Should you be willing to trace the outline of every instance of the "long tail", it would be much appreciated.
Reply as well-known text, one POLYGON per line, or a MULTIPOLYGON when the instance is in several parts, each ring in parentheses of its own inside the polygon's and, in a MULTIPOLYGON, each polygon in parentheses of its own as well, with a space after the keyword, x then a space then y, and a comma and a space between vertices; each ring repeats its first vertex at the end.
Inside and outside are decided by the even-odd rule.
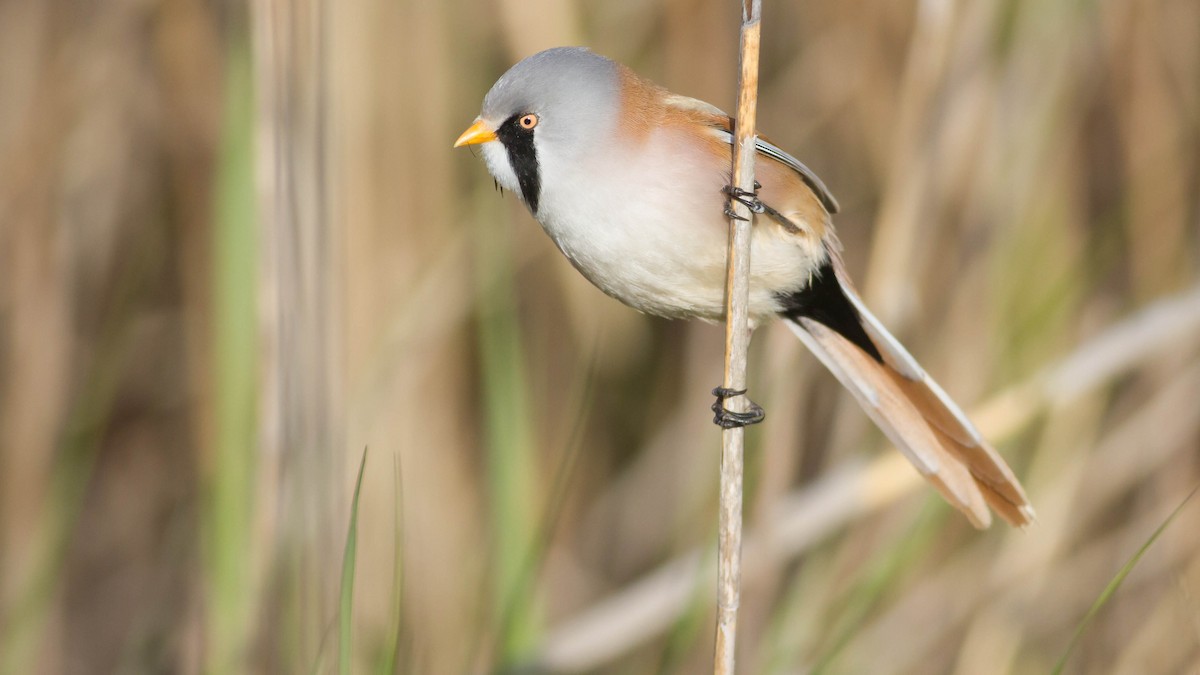
POLYGON ((929 482, 979 529, 991 525, 989 505, 1008 523, 1022 528, 1036 517, 1020 484, 1001 456, 985 441, 965 415, 904 348, 863 305, 843 271, 839 256, 831 251, 830 260, 813 278, 809 287, 787 298, 783 317, 790 328, 854 396, 866 412, 929 482))

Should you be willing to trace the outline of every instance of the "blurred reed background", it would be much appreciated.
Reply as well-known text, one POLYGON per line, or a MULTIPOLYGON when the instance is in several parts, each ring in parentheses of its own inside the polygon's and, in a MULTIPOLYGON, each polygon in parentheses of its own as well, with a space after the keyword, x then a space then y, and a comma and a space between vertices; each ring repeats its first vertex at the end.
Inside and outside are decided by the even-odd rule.
MULTIPOLYGON (((710 661, 718 434, 707 408, 721 369, 721 328, 648 319, 601 295, 570 268, 512 195, 498 195, 478 158, 449 148, 496 77, 517 59, 554 44, 586 44, 679 92, 733 108, 739 3, 725 0, 308 0, 241 3, 198 0, 4 0, 0 19, 0 673, 355 672, 469 673, 532 665, 532 672, 703 673, 710 661), (366 447, 351 594, 340 589, 355 473, 366 447)), ((749 434, 746 561, 739 647, 743 673, 1047 673, 1107 585, 1200 480, 1200 4, 1194 0, 765 2, 760 128, 819 172, 844 206, 837 220, 848 263, 874 308, 978 421, 1025 480, 1042 520, 1026 532, 976 532, 920 483, 833 380, 778 326, 756 334, 750 383, 771 416, 749 434)), ((1065 672, 1194 673, 1200 653, 1200 500, 1186 505, 1082 633, 1065 672)))

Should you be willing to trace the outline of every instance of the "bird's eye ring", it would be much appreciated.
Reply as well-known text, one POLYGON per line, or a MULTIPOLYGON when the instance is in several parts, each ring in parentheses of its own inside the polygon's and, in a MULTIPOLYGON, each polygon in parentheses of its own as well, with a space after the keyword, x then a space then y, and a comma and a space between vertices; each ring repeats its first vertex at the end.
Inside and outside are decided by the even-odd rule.
POLYGON ((518 122, 522 129, 531 130, 537 126, 539 119, 537 115, 533 114, 526 114, 519 119, 518 122))

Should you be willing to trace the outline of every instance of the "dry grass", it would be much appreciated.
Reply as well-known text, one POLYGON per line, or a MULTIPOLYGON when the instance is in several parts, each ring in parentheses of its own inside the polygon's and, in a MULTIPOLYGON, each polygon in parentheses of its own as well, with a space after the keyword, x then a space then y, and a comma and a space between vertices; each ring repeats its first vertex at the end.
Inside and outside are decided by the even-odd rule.
MULTIPOLYGON (((586 672, 703 672, 711 661, 711 576, 690 576, 713 563, 719 435, 710 423, 708 390, 721 376, 721 329, 640 317, 580 280, 511 195, 498 196, 478 159, 449 149, 493 80, 514 60, 546 46, 582 42, 678 91, 733 108, 738 2, 256 2, 252 10, 194 0, 92 2, 0 3, 0 672, 303 672, 336 668, 339 567, 358 459, 370 447, 358 509, 352 631, 354 672, 378 672, 393 648, 397 672, 482 672, 531 659, 586 672), (674 583, 669 606, 612 603, 666 576, 674 583), (569 642, 570 632, 605 610, 611 634, 569 642)), ((1104 587, 1200 480, 1200 347, 1195 316, 1200 270, 1200 8, 1193 0, 975 2, 854 0, 767 5, 757 126, 820 173, 844 206, 837 222, 849 265, 874 307, 949 391, 975 413, 1026 482, 1042 521, 1027 532, 974 532, 882 450, 881 435, 785 330, 761 330, 751 350, 751 383, 772 419, 747 435, 747 545, 738 639, 740 672, 1047 673, 1104 587)), ((1083 634, 1064 672, 1179 673, 1200 660, 1200 504, 1192 501, 1154 544, 1083 634)))

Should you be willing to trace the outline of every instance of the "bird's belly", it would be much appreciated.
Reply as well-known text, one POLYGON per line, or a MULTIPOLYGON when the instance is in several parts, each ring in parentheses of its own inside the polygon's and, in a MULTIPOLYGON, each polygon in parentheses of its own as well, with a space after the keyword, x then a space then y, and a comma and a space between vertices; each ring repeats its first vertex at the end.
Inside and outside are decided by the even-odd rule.
POLYGON ((648 221, 645 215, 620 213, 620 209, 588 219, 588 223, 564 222, 549 223, 546 228, 562 252, 585 277, 604 292, 630 306, 645 312, 668 317, 701 316, 711 318, 721 315, 723 252, 719 241, 702 234, 682 239, 670 236, 676 227, 648 221))
MULTIPOLYGON (((724 203, 719 177, 703 188, 683 191, 660 186, 656 180, 607 196, 601 189, 566 206, 547 202, 539 214, 543 227, 574 266, 603 292, 640 311, 671 318, 693 317, 716 321, 723 317, 728 222, 723 214, 724 203), (679 203, 678 194, 710 194, 712 198, 696 203, 679 203)), ((815 264, 812 247, 768 224, 759 224, 752 235, 751 317, 761 319, 780 311, 778 294, 794 291, 806 284, 815 264)))

